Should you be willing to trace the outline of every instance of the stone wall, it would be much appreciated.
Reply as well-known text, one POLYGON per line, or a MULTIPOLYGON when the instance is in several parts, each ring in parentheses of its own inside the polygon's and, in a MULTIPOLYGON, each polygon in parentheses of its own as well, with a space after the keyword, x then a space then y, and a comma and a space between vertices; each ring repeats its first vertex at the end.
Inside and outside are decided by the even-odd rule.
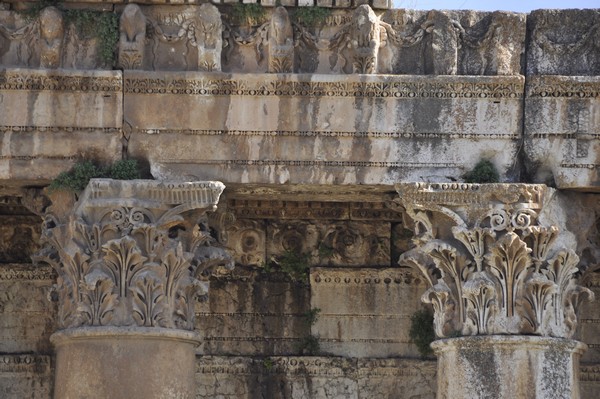
MULTIPOLYGON (((424 306, 420 299, 428 286, 417 270, 399 266, 398 257, 413 247, 417 227, 398 203, 394 183, 414 181, 446 183, 455 188, 482 158, 494 163, 502 182, 545 183, 559 188, 553 198, 559 205, 541 216, 563 226, 587 276, 583 284, 600 298, 600 279, 593 271, 600 264, 599 137, 600 115, 599 10, 540 10, 527 14, 496 12, 391 10, 389 1, 316 0, 316 5, 333 9, 312 22, 300 11, 313 1, 282 2, 285 10, 266 0, 261 15, 237 14, 233 2, 139 1, 139 9, 122 1, 67 1, 54 11, 27 17, 21 13, 27 2, 0 1, 0 354, 0 397, 52 397, 54 352, 48 337, 58 328, 56 277, 52 269, 31 264, 30 258, 39 248, 44 200, 38 190, 83 158, 105 165, 123 158, 135 158, 155 180, 222 180, 227 187, 207 225, 214 237, 233 254, 236 268, 205 273, 209 294, 196 304, 196 329, 204 338, 197 350, 197 398, 435 398, 436 363, 433 357, 423 359, 408 335, 411 315, 424 306), (81 8, 120 18, 111 58, 103 58, 101 39, 70 24, 81 8)), ((600 385, 600 308, 597 303, 583 303, 576 336, 589 346, 579 370, 582 398, 593 398, 600 385)))

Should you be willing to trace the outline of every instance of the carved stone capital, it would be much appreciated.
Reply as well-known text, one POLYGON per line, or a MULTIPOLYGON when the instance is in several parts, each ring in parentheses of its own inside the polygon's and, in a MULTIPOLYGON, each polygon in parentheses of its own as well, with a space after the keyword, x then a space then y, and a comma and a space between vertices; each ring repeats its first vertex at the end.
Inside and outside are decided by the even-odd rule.
POLYGON ((433 305, 435 332, 440 337, 458 335, 525 334, 569 338, 575 334, 577 323, 577 309, 584 299, 593 299, 593 293, 579 284, 579 258, 575 252, 571 241, 562 238, 561 226, 549 224, 541 215, 543 208, 549 205, 554 190, 542 185, 512 184, 443 184, 413 183, 396 186, 407 215, 412 221, 415 237, 413 242, 416 247, 401 256, 400 263, 421 270, 430 286, 421 299, 433 305))
POLYGON ((50 194, 53 204, 46 212, 42 235, 43 247, 34 260, 50 264, 58 274, 56 289, 59 302, 58 322, 61 329, 85 326, 132 326, 174 328, 192 331, 194 324, 194 298, 206 294, 208 288, 195 278, 209 268, 222 265, 232 266, 229 256, 210 235, 204 216, 206 212, 214 210, 224 187, 221 182, 200 182, 178 183, 139 180, 121 181, 106 179, 93 179, 78 200, 71 193, 55 192, 50 194))

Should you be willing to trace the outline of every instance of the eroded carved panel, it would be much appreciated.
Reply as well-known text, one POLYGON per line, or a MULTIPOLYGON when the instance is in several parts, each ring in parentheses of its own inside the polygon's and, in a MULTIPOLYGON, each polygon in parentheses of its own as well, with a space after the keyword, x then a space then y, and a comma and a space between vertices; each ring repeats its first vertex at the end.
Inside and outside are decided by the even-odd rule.
POLYGON ((0 353, 51 353, 51 346, 48 338, 56 330, 56 303, 52 301, 52 289, 56 276, 50 268, 19 264, 5 264, 0 266, 0 353))
POLYGON ((40 355, 4 354, 0 356, 0 397, 8 399, 19 399, 23 398, 42 399, 50 398, 52 394, 53 380, 51 361, 50 356, 40 355))
POLYGON ((400 359, 355 359, 335 357, 317 357, 273 356, 262 359, 243 357, 203 356, 197 359, 197 372, 198 398, 220 397, 225 398, 254 398, 258 395, 276 399, 291 398, 341 398, 354 399, 383 398, 415 398, 430 399, 435 398, 435 362, 400 359))
POLYGON ((600 11, 591 9, 572 9, 570 10, 535 10, 527 17, 531 32, 531 39, 528 43, 527 52, 527 75, 558 75, 591 76, 600 74, 600 11))

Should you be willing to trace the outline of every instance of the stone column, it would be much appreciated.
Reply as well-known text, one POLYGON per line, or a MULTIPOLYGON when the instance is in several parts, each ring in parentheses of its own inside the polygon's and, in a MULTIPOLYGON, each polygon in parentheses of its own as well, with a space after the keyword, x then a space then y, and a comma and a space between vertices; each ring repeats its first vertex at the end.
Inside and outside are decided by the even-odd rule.
POLYGON ((422 295, 422 301, 433 305, 434 313, 434 330, 439 339, 431 345, 438 357, 438 398, 579 398, 578 374, 580 357, 586 345, 572 339, 576 331, 578 305, 585 299, 593 299, 593 293, 578 284, 579 271, 574 236, 560 227, 565 212, 553 205, 554 190, 542 185, 510 184, 438 184, 415 183, 397 185, 400 200, 415 231, 414 249, 402 255, 399 264, 419 269, 431 287, 422 295))
POLYGON ((196 278, 198 274, 218 265, 230 266, 228 255, 215 245, 203 220, 204 212, 214 210, 224 186, 219 182, 170 183, 157 181, 94 179, 76 202, 73 194, 57 192, 51 194, 53 204, 46 213, 42 239, 44 246, 36 260, 49 263, 58 273, 55 291, 59 305, 58 316, 59 330, 50 338, 56 348, 55 398, 195 398, 195 348, 199 342, 198 334, 194 331, 195 297, 207 294, 207 287, 196 278))

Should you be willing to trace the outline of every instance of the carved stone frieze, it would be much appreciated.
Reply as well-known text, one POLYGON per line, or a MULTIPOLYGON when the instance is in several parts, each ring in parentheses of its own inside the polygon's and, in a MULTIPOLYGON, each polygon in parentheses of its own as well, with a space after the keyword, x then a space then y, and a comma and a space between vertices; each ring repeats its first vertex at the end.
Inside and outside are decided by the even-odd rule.
POLYGON ((269 33, 269 62, 268 71, 272 73, 282 73, 293 72, 294 60, 294 45, 292 25, 286 9, 280 6, 276 8, 270 20, 269 33))
POLYGON ((132 3, 126 6, 121 15, 119 28, 120 34, 118 53, 118 62, 120 67, 124 69, 142 69, 144 63, 146 39, 146 19, 139 6, 132 3))
POLYGON ((189 330, 194 329, 194 305, 196 296, 206 294, 207 288, 196 279, 199 274, 221 265, 230 266, 229 254, 217 247, 201 217, 207 211, 214 210, 224 186, 218 182, 175 183, 150 181, 120 181, 95 178, 75 204, 71 195, 59 192, 52 193, 53 204, 46 213, 42 239, 43 247, 35 259, 47 263, 54 268, 58 275, 56 288, 59 305, 58 323, 61 329, 83 326, 131 326, 175 328, 189 330))
POLYGON ((531 32, 531 37, 527 44, 527 75, 568 75, 591 76, 600 74, 600 11, 591 9, 569 9, 567 10, 535 10, 528 16, 528 26, 531 32))
POLYGON ((576 333, 578 308, 583 301, 594 297, 592 291, 579 285, 578 257, 571 242, 560 237, 566 233, 541 219, 539 215, 552 196, 552 190, 542 185, 508 184, 397 184, 400 199, 413 223, 416 248, 400 256, 400 263, 420 270, 431 287, 422 297, 423 302, 432 303, 435 313, 435 332, 441 338, 458 333, 464 335, 504 334, 531 334, 566 338, 570 338, 576 333))
POLYGON ((278 263, 286 253, 292 253, 306 257, 306 261, 312 265, 353 266, 376 265, 382 266, 390 265, 390 238, 391 228, 389 223, 338 222, 334 223, 322 221, 318 224, 311 221, 290 220, 283 222, 270 222, 267 227, 267 258, 278 263))

